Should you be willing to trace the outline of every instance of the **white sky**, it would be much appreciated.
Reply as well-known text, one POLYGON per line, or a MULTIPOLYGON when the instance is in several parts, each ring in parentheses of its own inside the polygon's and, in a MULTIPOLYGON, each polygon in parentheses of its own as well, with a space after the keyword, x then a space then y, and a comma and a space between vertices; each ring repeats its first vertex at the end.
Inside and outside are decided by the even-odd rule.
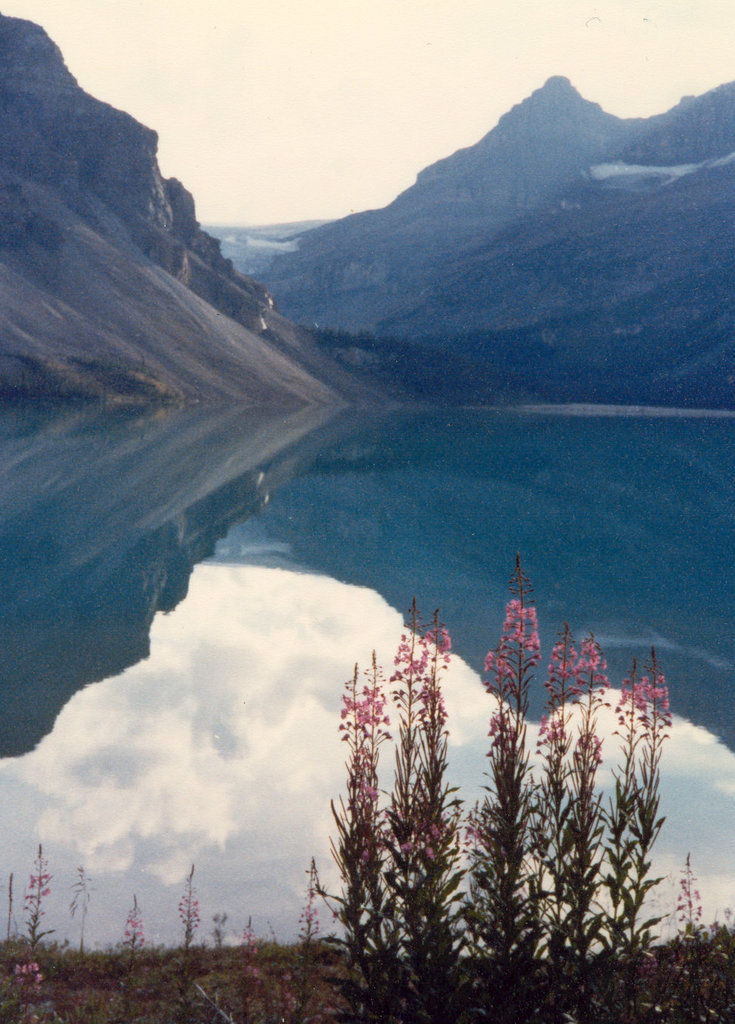
POLYGON ((206 223, 268 223, 344 215, 352 211, 383 206, 411 184, 421 168, 483 137, 506 111, 554 74, 566 75, 583 95, 618 116, 647 115, 669 109, 684 95, 699 94, 735 78, 735 2, 729 0, 224 0, 1 0, 2 14, 28 18, 42 25, 61 48, 71 72, 88 92, 125 110, 160 133, 159 161, 164 175, 178 177, 194 194, 199 219, 206 223))

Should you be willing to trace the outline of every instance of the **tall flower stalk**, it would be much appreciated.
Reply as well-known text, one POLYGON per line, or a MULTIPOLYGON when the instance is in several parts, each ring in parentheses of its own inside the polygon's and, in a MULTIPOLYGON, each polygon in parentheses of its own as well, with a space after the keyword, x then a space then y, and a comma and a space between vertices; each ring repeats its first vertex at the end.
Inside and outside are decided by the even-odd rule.
POLYGON ((186 878, 184 888, 178 907, 179 918, 183 929, 181 952, 178 961, 178 1017, 182 1024, 191 1018, 191 995, 193 980, 192 946, 200 923, 199 903, 194 886, 194 877, 195 867, 193 863, 186 878))
POLYGON ((125 1017, 129 1015, 133 993, 134 974, 137 960, 145 942, 144 930, 142 916, 136 895, 133 896, 133 903, 128 912, 123 933, 122 948, 127 951, 127 958, 125 978, 123 985, 123 1013, 125 1017))
POLYGON ((9 876, 8 885, 8 909, 7 918, 6 941, 10 942, 13 917, 13 883, 14 875, 12 871, 9 876))
POLYGON ((629 678, 624 681, 619 702, 616 708, 621 755, 614 773, 615 789, 604 816, 607 829, 606 857, 608 869, 604 884, 610 900, 606 944, 609 958, 623 965, 622 992, 616 996, 632 1015, 636 1012, 636 986, 641 961, 653 938, 660 916, 642 917, 647 896, 660 880, 650 876, 652 848, 663 826, 664 818, 660 814, 660 767, 664 741, 668 736, 671 723, 668 689, 653 648, 646 674, 638 679, 635 661, 629 678))
POLYGON ((598 734, 598 715, 605 702, 609 683, 601 650, 592 635, 583 640, 578 656, 567 625, 555 649, 549 669, 547 712, 540 737, 541 746, 546 748, 546 760, 540 788, 539 833, 548 814, 553 824, 552 856, 545 856, 544 871, 551 884, 545 905, 545 927, 551 976, 565 979, 550 996, 552 1018, 560 1020, 570 1010, 581 1024, 595 1017, 594 952, 598 946, 604 924, 604 911, 598 899, 604 858, 602 796, 597 787, 597 774, 602 761, 602 742, 598 734), (561 735, 554 738, 554 727, 561 735))
POLYGON ((451 638, 436 616, 428 628, 422 625, 414 602, 398 648, 391 681, 398 726, 393 784, 382 807, 378 768, 380 746, 390 738, 383 674, 374 660, 361 690, 357 668, 344 694, 340 730, 348 746, 347 793, 333 809, 338 835, 331 848, 342 879, 342 895, 329 899, 346 933, 343 942, 351 975, 342 988, 350 1009, 344 1020, 429 1022, 435 1024, 457 1021, 464 992, 460 967, 463 945, 461 922, 460 803, 446 780, 448 731, 441 682, 450 659, 451 638))
POLYGON ((517 559, 500 642, 485 658, 486 688, 492 699, 489 735, 490 744, 485 795, 471 822, 472 863, 468 915, 472 945, 478 1019, 519 1023, 531 1018, 535 999, 536 958, 541 937, 538 874, 534 861, 532 822, 538 794, 530 767, 526 720, 529 704, 529 690, 540 655, 536 612, 531 600, 531 587, 517 559))
POLYGON ((398 964, 398 940, 383 876, 385 856, 384 839, 384 816, 379 805, 379 767, 380 747, 390 738, 384 679, 373 652, 372 665, 361 688, 357 664, 343 694, 339 731, 346 746, 347 792, 331 807, 338 834, 331 844, 333 857, 342 879, 342 894, 331 897, 320 888, 345 932, 341 944, 346 958, 347 976, 340 984, 352 1015, 346 1019, 361 1021, 397 1020, 393 1013, 398 964))
POLYGON ((133 903, 127 915, 123 935, 123 946, 128 950, 130 962, 134 962, 135 958, 145 944, 145 938, 142 917, 139 905, 136 897, 134 894, 133 903))
POLYGON ((538 858, 538 892, 542 894, 545 929, 544 949, 550 972, 557 976, 563 971, 566 952, 567 886, 563 868, 569 855, 571 835, 569 824, 571 805, 569 778, 573 731, 572 722, 578 655, 569 626, 565 624, 562 634, 553 648, 546 681, 547 699, 539 730, 537 751, 543 761, 533 824, 535 846, 538 858))
POLYGON ((191 869, 185 880, 184 890, 179 903, 178 910, 183 932, 182 936, 184 949, 189 950, 193 944, 200 922, 199 902, 197 898, 193 883, 195 867, 192 863, 191 869))
POLYGON ((308 878, 305 903, 299 918, 299 941, 293 998, 295 1003, 294 1024, 303 1024, 310 1019, 310 1012, 313 999, 316 955, 320 929, 319 914, 317 904, 318 884, 318 874, 313 857, 307 874, 308 878))
POLYGON ((26 914, 27 942, 30 955, 34 953, 42 939, 53 933, 53 929, 43 929, 42 920, 45 914, 43 907, 44 899, 50 895, 50 884, 52 877, 48 871, 48 863, 43 854, 42 844, 39 844, 36 858, 25 895, 24 906, 26 914))
POLYGON ((78 866, 77 871, 77 877, 72 887, 72 899, 70 905, 70 912, 73 918, 79 911, 80 917, 80 953, 84 953, 84 941, 86 918, 91 898, 91 888, 90 880, 83 866, 78 866))
POLYGON ((398 722, 394 783, 386 813, 385 845, 390 865, 386 878, 393 918, 400 923, 400 942, 404 969, 401 999, 407 1019, 434 1024, 458 1020, 465 994, 461 963, 464 941, 460 927, 461 907, 460 886, 465 871, 461 866, 460 837, 461 803, 447 781, 448 757, 447 715, 442 690, 442 677, 450 663, 451 639, 436 613, 429 628, 422 626, 414 600, 409 613, 409 622, 400 642, 391 679, 398 722))
POLYGON ((259 964, 259 946, 250 918, 246 927, 243 932, 241 946, 243 957, 243 965, 241 977, 240 994, 242 1017, 243 1024, 255 1024, 257 1008, 262 1000, 264 982, 263 973, 259 964))

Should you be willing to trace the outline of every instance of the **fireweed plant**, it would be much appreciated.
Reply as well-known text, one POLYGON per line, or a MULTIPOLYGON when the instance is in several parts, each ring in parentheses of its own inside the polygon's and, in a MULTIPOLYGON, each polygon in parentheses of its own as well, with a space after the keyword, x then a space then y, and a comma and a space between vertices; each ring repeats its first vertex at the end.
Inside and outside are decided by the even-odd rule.
POLYGON ((312 857, 309 869, 306 873, 308 878, 305 903, 299 918, 299 941, 297 957, 297 968, 294 979, 294 988, 295 1016, 298 1021, 307 1021, 312 1013, 314 981, 320 926, 319 913, 317 903, 318 875, 315 862, 312 857))
POLYGON ((50 884, 52 877, 48 871, 48 863, 43 854, 42 846, 39 844, 35 862, 25 894, 24 905, 27 932, 26 937, 29 955, 33 955, 42 939, 52 934, 53 930, 44 930, 42 926, 42 920, 44 916, 43 903, 44 899, 50 895, 50 884))
POLYGON ((526 719, 529 705, 529 687, 541 656, 535 610, 529 602, 530 587, 519 569, 512 582, 501 639, 496 649, 487 653, 484 666, 488 676, 485 686, 491 699, 487 780, 484 799, 475 809, 469 821, 470 859, 470 899, 466 906, 474 990, 473 999, 479 1019, 525 1020, 537 1001, 535 961, 541 940, 540 902, 538 858, 534 856, 534 821, 537 810, 537 793, 531 775, 526 719))
POLYGON ((440 681, 450 662, 451 637, 436 615, 428 628, 421 625, 415 603, 411 607, 408 628, 401 638, 391 679, 393 703, 397 711, 398 727, 393 788, 384 813, 382 839, 386 862, 384 875, 393 930, 397 938, 401 972, 400 1002, 406 1019, 442 1024, 455 1019, 463 990, 461 959, 464 944, 460 919, 460 885, 464 874, 461 864, 461 804, 447 781, 447 716, 440 681))
POLYGON ((378 776, 380 747, 390 738, 385 680, 374 658, 361 687, 357 666, 343 696, 340 731, 347 746, 347 793, 332 808, 338 834, 331 847, 344 885, 340 896, 323 893, 344 930, 343 947, 349 974, 339 983, 350 1010, 344 1020, 393 1022, 410 1021, 440 1024, 457 1019, 464 986, 461 960, 464 944, 460 915, 461 851, 460 804, 446 781, 447 757, 446 712, 441 690, 441 676, 449 662, 450 638, 436 617, 429 628, 422 627, 414 604, 395 659, 395 671, 390 681, 397 719, 393 789, 382 802, 378 776))
POLYGON ((141 951, 145 944, 145 937, 142 916, 136 895, 133 895, 133 903, 128 912, 125 923, 123 933, 122 946, 126 956, 125 978, 122 983, 124 1012, 126 1016, 129 1014, 133 993, 135 978, 135 968, 141 951))
POLYGON ((145 944, 145 937, 141 911, 135 894, 132 905, 128 912, 124 928, 122 945, 128 952, 131 968, 137 956, 145 944))
POLYGON ((180 952, 178 979, 178 1019, 183 1022, 191 1019, 194 966, 193 961, 193 946, 196 934, 200 924, 200 911, 194 883, 195 864, 192 864, 191 869, 186 878, 183 891, 178 906, 178 913, 182 928, 182 942, 180 952))
POLYGON ((340 983, 347 1006, 344 1021, 426 1022, 490 1021, 498 1024, 624 1022, 643 1019, 642 993, 658 918, 646 916, 647 898, 659 880, 650 876, 651 850, 664 822, 659 813, 660 754, 671 723, 666 684, 653 651, 646 674, 638 679, 635 665, 616 706, 618 751, 610 797, 604 797, 599 778, 604 755, 599 716, 610 704, 610 688, 602 651, 592 635, 577 645, 567 625, 553 648, 545 681, 546 705, 535 745, 530 739, 527 721, 531 689, 541 660, 536 613, 528 581, 517 559, 500 641, 486 656, 486 688, 490 698, 489 745, 484 796, 467 815, 446 779, 448 730, 441 683, 450 659, 450 637, 437 618, 427 627, 421 624, 414 602, 396 655, 391 694, 397 729, 392 789, 380 790, 379 755, 389 737, 390 715, 385 680, 375 660, 363 678, 357 667, 343 694, 340 731, 347 748, 347 792, 332 808, 337 832, 331 848, 343 884, 339 896, 322 893, 342 926, 347 975, 340 983))
POLYGON ((345 955, 348 976, 342 981, 342 990, 356 1020, 391 1022, 399 1019, 391 1012, 399 985, 399 939, 396 917, 391 908, 385 884, 387 865, 384 839, 385 815, 379 807, 378 768, 381 746, 390 739, 384 678, 373 654, 372 668, 367 672, 362 687, 357 664, 343 694, 340 727, 341 738, 347 746, 347 792, 332 809, 338 835, 331 842, 333 855, 342 879, 342 895, 330 897, 320 886, 320 890, 343 927, 345 936, 341 944, 345 955))
POLYGON ((84 953, 84 938, 86 918, 91 898, 92 885, 83 865, 76 868, 76 879, 72 887, 72 899, 69 907, 72 918, 79 912, 80 918, 80 943, 79 947, 80 953, 84 953))
POLYGON ((195 867, 192 863, 191 869, 185 880, 184 889, 178 905, 179 918, 182 926, 182 948, 187 951, 192 947, 200 922, 199 902, 197 898, 193 883, 195 867))
POLYGON ((615 734, 619 739, 620 759, 614 772, 615 790, 602 816, 607 834, 605 889, 609 899, 603 936, 608 961, 615 961, 621 969, 617 974, 619 990, 608 994, 614 1005, 623 1005, 633 1020, 639 1011, 635 980, 653 940, 660 917, 642 918, 646 897, 660 880, 650 877, 652 848, 665 821, 659 814, 660 767, 663 745, 671 725, 667 686, 653 649, 646 674, 637 679, 637 667, 634 660, 631 676, 624 680, 619 702, 615 709, 619 726, 615 734))

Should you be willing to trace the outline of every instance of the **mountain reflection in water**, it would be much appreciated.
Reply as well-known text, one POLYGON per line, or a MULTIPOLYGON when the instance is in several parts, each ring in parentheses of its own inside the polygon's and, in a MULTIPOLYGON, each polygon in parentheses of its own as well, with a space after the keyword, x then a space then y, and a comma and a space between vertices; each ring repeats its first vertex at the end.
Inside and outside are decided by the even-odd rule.
MULTIPOLYGON (((0 432, 4 477, 0 500, 2 686, 6 699, 0 734, 0 813, 13 825, 0 859, 0 878, 29 869, 36 843, 42 840, 59 888, 55 913, 60 934, 74 934, 66 909, 75 867, 82 863, 96 881, 88 932, 96 942, 117 941, 134 891, 141 902, 152 938, 174 941, 180 884, 193 861, 204 918, 225 910, 237 931, 251 914, 260 933, 294 934, 311 854, 328 878, 329 800, 341 790, 344 754, 336 735, 339 695, 356 659, 365 665, 374 646, 389 673, 404 608, 415 594, 428 614, 439 604, 458 653, 449 690, 455 778, 471 800, 483 778, 487 707, 478 672, 486 648, 495 642, 515 551, 519 549, 536 589, 546 654, 562 621, 598 634, 618 677, 656 639, 679 716, 665 764, 667 832, 659 851, 660 870, 676 876, 689 849, 710 911, 735 904, 735 882, 728 856, 735 833, 735 757, 715 734, 733 743, 734 583, 733 420, 591 419, 477 412, 369 420, 313 414, 259 418, 224 412, 173 414, 149 421, 128 417, 2 418, 0 432)), ((673 903, 673 881, 661 893, 673 903)))
MULTIPOLYGON (((62 705, 81 686, 113 675, 148 655, 150 626, 156 612, 172 610, 185 595, 193 566, 212 553, 216 541, 233 524, 261 511, 270 491, 294 470, 288 452, 329 417, 319 412, 264 416, 228 410, 219 413, 181 412, 153 417, 83 413, 24 412, 15 410, 0 416, 0 463, 3 474, 0 490, 0 676, 5 708, 0 720, 0 755, 13 755, 32 748, 49 729, 62 705)), ((303 443, 301 457, 308 458, 308 444, 303 443)))

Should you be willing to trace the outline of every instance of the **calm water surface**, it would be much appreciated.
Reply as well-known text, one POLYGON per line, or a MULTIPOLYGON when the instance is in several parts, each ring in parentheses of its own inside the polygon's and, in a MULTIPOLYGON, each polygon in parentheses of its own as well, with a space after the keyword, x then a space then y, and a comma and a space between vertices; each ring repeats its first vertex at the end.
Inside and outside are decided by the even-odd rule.
POLYGON ((486 649, 495 644, 517 550, 535 587, 545 653, 565 620, 579 636, 592 630, 605 649, 615 683, 655 645, 667 673, 677 718, 665 760, 667 824, 658 855, 661 909, 668 912, 688 850, 711 917, 735 901, 735 418, 474 411, 372 418, 306 413, 262 418, 224 411, 147 418, 15 413, 1 416, 0 555, 2 567, 0 673, 5 699, 0 729, 0 813, 7 827, 0 857, 0 886, 14 872, 17 927, 23 930, 22 889, 40 840, 54 875, 48 925, 75 942, 80 930, 67 911, 77 866, 94 881, 86 938, 100 944, 118 941, 134 893, 153 941, 176 941, 178 898, 193 862, 205 933, 215 913, 228 913, 227 928, 237 935, 250 917, 259 934, 295 935, 311 855, 329 879, 330 799, 341 791, 344 755, 336 734, 340 694, 356 660, 366 666, 373 648, 388 667, 411 598, 430 615, 438 606, 453 636, 456 658, 447 683, 454 777, 470 801, 483 781, 488 709, 479 674, 486 649))

